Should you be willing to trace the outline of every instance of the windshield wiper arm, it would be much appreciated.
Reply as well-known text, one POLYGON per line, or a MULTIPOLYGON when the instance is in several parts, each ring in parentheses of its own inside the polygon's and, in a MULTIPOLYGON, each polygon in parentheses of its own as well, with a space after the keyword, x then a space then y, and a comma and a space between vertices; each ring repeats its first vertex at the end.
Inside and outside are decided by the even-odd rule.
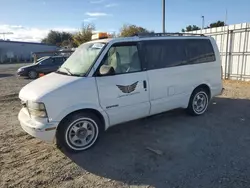
MULTIPOLYGON (((73 74, 70 70, 69 68, 65 67, 60 67, 63 68, 68 72, 66 73, 67 72, 63 72, 64 73, 71 76, 75 76, 80 77, 82 75, 77 74, 73 74)), ((57 70, 59 71, 57 72, 62 72, 62 71, 57 70)))
POLYGON ((60 67, 63 68, 72 76, 73 75, 70 70, 69 68, 65 67, 60 67))

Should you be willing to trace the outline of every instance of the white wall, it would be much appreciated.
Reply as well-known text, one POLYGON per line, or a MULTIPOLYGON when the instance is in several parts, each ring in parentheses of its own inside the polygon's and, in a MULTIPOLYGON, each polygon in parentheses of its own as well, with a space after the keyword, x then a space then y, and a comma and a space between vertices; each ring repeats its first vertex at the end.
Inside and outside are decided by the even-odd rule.
POLYGON ((58 47, 51 45, 41 44, 37 43, 19 42, 9 41, 11 42, 5 41, 0 41, 0 63, 6 61, 12 61, 23 60, 30 61, 32 57, 32 53, 35 52, 49 51, 53 51, 58 49, 58 47))

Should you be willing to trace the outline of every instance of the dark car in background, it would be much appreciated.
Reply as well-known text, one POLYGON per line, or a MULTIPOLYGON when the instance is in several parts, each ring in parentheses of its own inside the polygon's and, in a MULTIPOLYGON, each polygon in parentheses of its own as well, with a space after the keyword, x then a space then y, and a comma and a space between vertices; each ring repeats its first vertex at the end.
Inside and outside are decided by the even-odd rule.
POLYGON ((27 77, 32 79, 36 79, 41 73, 43 74, 47 74, 53 72, 54 72, 66 61, 67 57, 61 56, 47 56, 49 57, 44 57, 39 59, 37 63, 35 63, 25 66, 22 67, 17 70, 17 75, 20 76, 27 77))

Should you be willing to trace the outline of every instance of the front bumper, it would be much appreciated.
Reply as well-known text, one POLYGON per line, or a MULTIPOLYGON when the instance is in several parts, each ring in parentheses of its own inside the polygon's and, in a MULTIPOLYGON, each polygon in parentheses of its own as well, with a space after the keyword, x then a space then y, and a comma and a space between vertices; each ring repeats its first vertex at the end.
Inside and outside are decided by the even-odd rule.
POLYGON ((25 71, 17 71, 16 75, 17 74, 19 76, 28 76, 28 73, 25 71))
POLYGON ((58 125, 58 122, 54 122, 44 123, 39 122, 32 119, 30 117, 26 108, 22 108, 19 113, 18 116, 21 126, 25 132, 26 132, 32 136, 40 139, 46 142, 53 143, 55 137, 56 129, 58 125))

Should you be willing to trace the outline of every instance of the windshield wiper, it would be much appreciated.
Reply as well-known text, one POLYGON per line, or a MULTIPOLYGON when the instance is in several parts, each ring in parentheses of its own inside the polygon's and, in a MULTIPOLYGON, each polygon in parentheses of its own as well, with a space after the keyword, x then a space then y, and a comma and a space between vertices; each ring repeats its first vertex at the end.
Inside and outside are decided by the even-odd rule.
POLYGON ((70 70, 69 68, 65 67, 60 67, 63 68, 68 72, 68 74, 72 76, 73 75, 70 70))
POLYGON ((67 75, 81 77, 81 75, 77 74, 73 74, 70 70, 69 68, 65 67, 61 67, 59 68, 63 68, 68 72, 60 71, 60 69, 56 72, 61 73, 63 73, 67 75))

